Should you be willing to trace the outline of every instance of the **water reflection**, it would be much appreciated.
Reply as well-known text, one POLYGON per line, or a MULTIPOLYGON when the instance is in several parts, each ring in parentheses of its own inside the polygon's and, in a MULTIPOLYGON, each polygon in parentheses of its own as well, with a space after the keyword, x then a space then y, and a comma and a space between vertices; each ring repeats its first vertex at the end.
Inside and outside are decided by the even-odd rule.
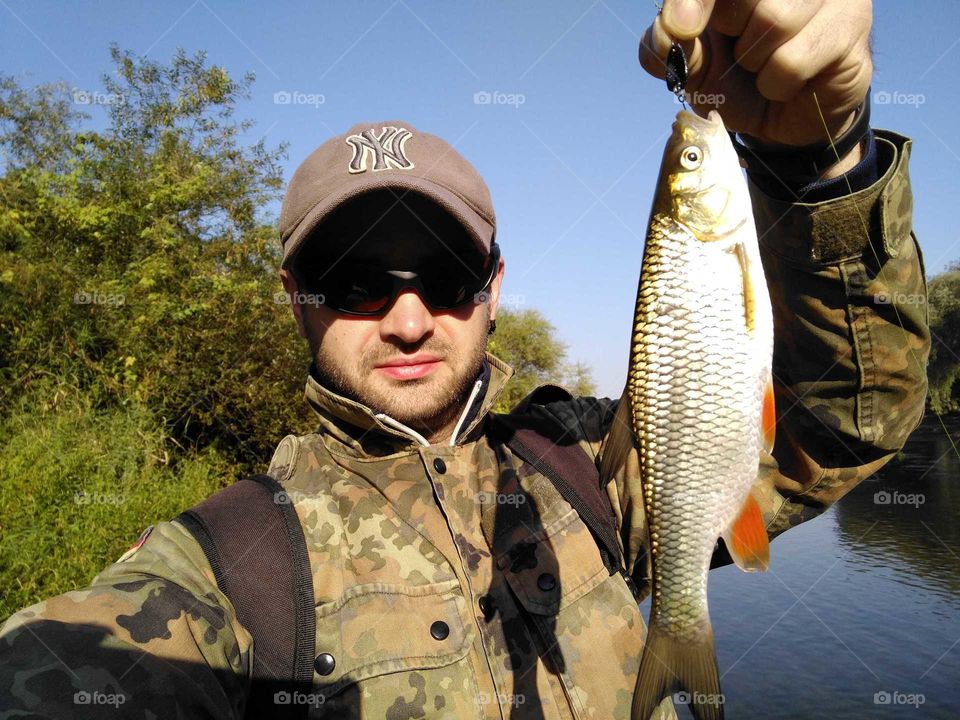
POLYGON ((947 431, 932 415, 917 429, 900 455, 872 478, 864 482, 836 505, 833 515, 838 541, 854 559, 870 567, 887 566, 903 583, 924 586, 956 603, 960 603, 960 526, 960 459, 951 443, 960 446, 960 417, 942 418, 947 431))
MULTIPOLYGON (((917 430, 902 453, 878 474, 864 482, 822 516, 784 533, 772 544, 770 572, 745 574, 730 566, 710 572, 709 595, 728 719, 770 717, 801 720, 828 717, 834 720, 960 717, 960 526, 960 461, 937 417, 930 416, 917 430), (923 703, 908 704, 907 700, 920 696, 923 703)), ((960 444, 960 416, 943 420, 954 443, 960 444)))

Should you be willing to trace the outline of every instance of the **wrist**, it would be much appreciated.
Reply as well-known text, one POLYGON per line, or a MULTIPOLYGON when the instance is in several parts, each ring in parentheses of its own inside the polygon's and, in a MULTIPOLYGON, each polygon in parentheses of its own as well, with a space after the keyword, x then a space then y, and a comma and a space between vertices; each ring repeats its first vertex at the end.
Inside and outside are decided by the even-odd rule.
MULTIPOLYGON (((863 138, 845 155, 841 157, 834 163, 825 168, 816 180, 827 180, 839 177, 857 165, 864 157, 864 146, 869 134, 865 134, 863 138)), ((851 112, 847 119, 831 137, 842 137, 856 121, 860 107, 851 112)))
MULTIPOLYGON (((860 191, 874 184, 881 175, 877 144, 872 129, 856 152, 861 154, 859 161, 851 167, 845 169, 846 162, 836 163, 834 169, 838 174, 832 177, 811 178, 804 180, 787 181, 777 176, 747 172, 751 183, 764 194, 776 199, 788 202, 818 203, 835 199, 860 191)), ((854 154, 849 156, 850 161, 858 155, 854 154)))
POLYGON ((826 168, 817 179, 820 180, 830 180, 841 176, 856 166, 864 158, 864 146, 866 142, 866 138, 864 138, 846 155, 834 164, 826 168))
POLYGON ((804 184, 838 177, 855 166, 864 156, 864 140, 869 136, 870 128, 870 89, 860 105, 826 141, 804 146, 794 146, 760 141, 752 136, 731 134, 734 147, 745 162, 750 176, 767 176, 778 180, 786 185, 804 184))

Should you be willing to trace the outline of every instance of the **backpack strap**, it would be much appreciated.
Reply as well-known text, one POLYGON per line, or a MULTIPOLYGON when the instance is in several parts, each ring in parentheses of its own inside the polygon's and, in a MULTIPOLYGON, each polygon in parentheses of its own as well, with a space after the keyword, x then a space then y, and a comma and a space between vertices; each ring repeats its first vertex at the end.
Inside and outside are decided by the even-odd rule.
POLYGON ((609 574, 622 571, 622 554, 617 539, 616 520, 609 500, 601 488, 599 471, 595 464, 564 428, 557 423, 544 417, 512 413, 506 416, 490 412, 488 419, 493 436, 502 441, 518 456, 551 481, 563 497, 575 510, 593 535, 609 574))
POLYGON ((311 571, 302 527, 293 505, 281 486, 269 475, 257 475, 236 482, 175 518, 194 535, 210 562, 219 588, 233 602, 239 622, 251 633, 254 645, 253 676, 245 717, 306 718, 310 704, 288 702, 292 692, 309 692, 312 684, 315 646, 315 607, 311 571), (286 701, 274 698, 276 693, 286 693, 286 701))

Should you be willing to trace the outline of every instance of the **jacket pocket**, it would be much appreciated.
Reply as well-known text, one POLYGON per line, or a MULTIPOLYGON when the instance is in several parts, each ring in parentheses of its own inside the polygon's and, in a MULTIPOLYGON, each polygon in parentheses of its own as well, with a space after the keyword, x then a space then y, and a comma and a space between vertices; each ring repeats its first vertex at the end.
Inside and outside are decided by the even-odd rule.
POLYGON ((595 540, 573 508, 547 527, 535 532, 497 560, 513 594, 539 638, 541 656, 549 671, 559 676, 566 694, 578 718, 628 718, 644 637, 644 626, 637 603, 620 572, 610 576, 603 563, 595 540))
POLYGON ((314 694, 321 698, 320 717, 354 718, 385 717, 392 706, 416 708, 420 715, 435 718, 473 717, 478 709, 475 682, 466 659, 476 634, 457 580, 453 581, 417 586, 385 584, 367 584, 348 589, 338 601, 317 607, 316 618, 317 631, 314 694), (474 714, 460 714, 463 702, 474 714))
POLYGON ((542 615, 554 615, 564 607, 576 601, 603 581, 607 573, 592 535, 574 510, 570 510, 548 526, 538 531, 533 531, 511 549, 497 558, 497 565, 504 573, 512 591, 524 607, 534 613, 542 615))

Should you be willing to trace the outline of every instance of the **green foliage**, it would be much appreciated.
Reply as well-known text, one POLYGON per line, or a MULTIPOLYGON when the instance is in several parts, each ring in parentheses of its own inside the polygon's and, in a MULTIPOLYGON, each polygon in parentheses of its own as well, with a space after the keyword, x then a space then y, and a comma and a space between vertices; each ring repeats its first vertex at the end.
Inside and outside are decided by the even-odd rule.
POLYGON ((74 125, 88 116, 72 108, 66 84, 58 83, 41 86, 30 91, 24 90, 11 78, 0 77, 0 146, 5 150, 7 168, 36 168, 49 171, 65 171, 74 137, 74 125))
POLYGON ((937 414, 960 411, 960 263, 931 279, 928 284, 928 296, 930 323, 933 340, 928 370, 930 406, 937 414))
POLYGON ((236 103, 247 95, 252 77, 235 83, 222 68, 207 65, 202 54, 189 58, 181 50, 167 67, 112 48, 115 72, 104 76, 105 89, 114 99, 104 131, 82 130, 61 85, 24 91, 9 79, 0 82, 0 144, 7 156, 6 172, 0 180, 0 379, 8 397, 28 392, 39 379, 51 373, 86 394, 98 409, 148 407, 172 443, 198 448, 212 446, 251 469, 262 465, 282 435, 310 427, 309 409, 300 401, 307 358, 276 274, 280 256, 275 231, 262 209, 277 198, 281 187, 280 150, 268 150, 261 142, 245 146, 240 139, 250 124, 233 120, 236 103))
POLYGON ((38 600, 85 585, 102 568, 119 557, 148 524, 175 517, 183 509, 202 500, 235 475, 235 468, 213 449, 184 455, 174 464, 165 449, 167 443, 149 413, 135 409, 96 410, 89 400, 51 381, 50 392, 22 405, 0 422, 4 451, 0 467, 0 578, 0 623, 11 613, 38 600))
POLYGON ((505 412, 511 409, 538 385, 551 382, 563 385, 575 395, 593 395, 595 391, 588 367, 581 363, 571 365, 566 363, 566 346, 555 337, 555 328, 535 309, 516 311, 500 309, 497 314, 497 330, 488 343, 489 351, 509 364, 514 369, 514 376, 501 395, 494 409, 498 412, 505 412))

